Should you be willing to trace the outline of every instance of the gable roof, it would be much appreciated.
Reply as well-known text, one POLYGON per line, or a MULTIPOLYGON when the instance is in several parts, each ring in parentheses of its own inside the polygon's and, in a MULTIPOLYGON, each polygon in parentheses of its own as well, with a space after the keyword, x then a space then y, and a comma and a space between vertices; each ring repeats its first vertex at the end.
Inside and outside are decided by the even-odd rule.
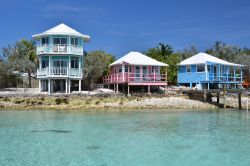
POLYGON ((112 66, 120 64, 127 63, 131 65, 142 65, 159 66, 168 66, 167 64, 160 62, 145 55, 138 52, 129 52, 129 53, 125 55, 116 61, 109 65, 112 66))
POLYGON ((66 25, 62 23, 42 33, 31 36, 34 38, 38 38, 42 36, 51 35, 70 35, 74 36, 81 37, 86 41, 88 41, 90 38, 90 36, 82 34, 66 25))
POLYGON ((198 64, 213 63, 225 65, 232 66, 245 66, 243 65, 237 64, 228 62, 226 61, 213 56, 206 53, 199 53, 179 63, 179 65, 189 65, 198 64))

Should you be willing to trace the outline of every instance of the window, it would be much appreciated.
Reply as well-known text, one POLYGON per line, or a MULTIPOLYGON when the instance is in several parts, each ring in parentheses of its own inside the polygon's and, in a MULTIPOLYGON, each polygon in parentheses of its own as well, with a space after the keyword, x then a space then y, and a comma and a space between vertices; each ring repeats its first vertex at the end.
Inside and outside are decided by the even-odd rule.
POLYGON ((49 43, 49 38, 47 37, 43 37, 42 40, 42 45, 48 45, 49 43))
POLYGON ((53 61, 53 66, 56 68, 63 67, 67 67, 68 65, 67 66, 67 61, 63 60, 57 60, 53 61))
POLYGON ((73 68, 77 69, 79 67, 78 60, 79 59, 71 59, 71 68, 73 68))
POLYGON ((122 65, 119 65, 119 73, 122 73, 122 65))
POLYGON ((45 68, 49 66, 49 60, 42 60, 42 64, 41 68, 45 68))
POLYGON ((186 72, 191 72, 191 67, 192 66, 188 65, 186 67, 186 72))
POLYGON ((154 66, 152 66, 151 69, 151 73, 154 73, 154 66))
POLYGON ((203 64, 199 65, 197 65, 197 72, 205 72, 205 65, 203 64))
POLYGON ((76 38, 72 37, 71 40, 71 45, 72 45, 76 46, 80 44, 79 43, 78 38, 76 38))
POLYGON ((58 45, 67 45, 67 38, 53 38, 53 44, 58 45))
POLYGON ((210 74, 211 70, 211 65, 207 65, 207 72, 209 72, 210 74))
POLYGON ((125 66, 125 73, 127 73, 129 72, 127 71, 132 72, 132 68, 130 66, 126 65, 125 66))
POLYGON ((155 66, 155 73, 159 73, 160 71, 159 72, 159 67, 157 66, 155 66))

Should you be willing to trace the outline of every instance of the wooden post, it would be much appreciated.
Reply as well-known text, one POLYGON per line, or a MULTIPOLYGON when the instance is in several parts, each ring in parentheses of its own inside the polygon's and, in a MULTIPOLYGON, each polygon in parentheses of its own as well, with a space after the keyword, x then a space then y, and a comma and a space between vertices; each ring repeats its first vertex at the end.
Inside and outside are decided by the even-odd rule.
POLYGON ((117 87, 116 92, 119 92, 119 86, 117 82, 116 89, 117 87))
POLYGON ((130 88, 128 84, 128 95, 130 95, 130 88))
POLYGON ((223 107, 226 108, 226 84, 223 84, 223 94, 224 100, 223 107))
POLYGON ((148 94, 150 94, 150 85, 148 85, 148 94))
POLYGON ((238 95, 238 104, 240 111, 242 109, 241 96, 241 92, 239 90, 238 95))
POLYGON ((203 98, 204 102, 207 102, 207 90, 204 90, 203 93, 203 98))
POLYGON ((221 103, 220 102, 220 92, 217 92, 217 104, 221 103))

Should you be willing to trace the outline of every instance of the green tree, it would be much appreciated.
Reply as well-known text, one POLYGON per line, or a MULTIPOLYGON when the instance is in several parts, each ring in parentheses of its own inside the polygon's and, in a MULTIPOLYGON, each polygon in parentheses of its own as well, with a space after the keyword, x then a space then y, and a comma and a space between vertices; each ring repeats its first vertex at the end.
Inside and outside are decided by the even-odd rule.
POLYGON ((102 76, 107 75, 109 70, 109 64, 113 62, 114 62, 115 58, 113 55, 109 54, 102 50, 95 50, 97 51, 92 51, 86 54, 84 59, 83 76, 84 74, 83 84, 84 88, 91 88, 94 83, 97 83, 101 81, 102 80, 102 76))
MULTIPOLYGON (((176 84, 177 80, 177 65, 180 61, 180 57, 179 55, 174 53, 173 47, 167 44, 159 43, 159 45, 153 48, 148 49, 146 52, 144 52, 146 55, 161 62, 166 63, 170 66, 167 67, 167 79, 168 81, 173 83, 176 84)), ((161 73, 165 73, 166 68, 162 68, 161 73)))
POLYGON ((234 63, 242 64, 244 65, 243 70, 243 76, 245 80, 249 80, 250 82, 250 71, 249 73, 250 65, 250 49, 246 48, 241 48, 237 46, 232 46, 220 41, 216 41, 214 45, 210 48, 206 50, 206 52, 221 59, 234 63))
POLYGON ((199 52, 197 48, 195 47, 197 46, 192 45, 194 46, 188 47, 190 48, 186 48, 181 52, 179 52, 179 53, 181 60, 184 60, 192 56, 197 54, 199 52))
POLYGON ((24 39, 17 42, 13 45, 8 45, 8 46, 3 48, 3 55, 6 59, 7 57, 6 63, 6 67, 8 71, 16 71, 28 73, 29 80, 29 84, 28 87, 31 87, 31 80, 32 74, 33 74, 37 73, 35 72, 37 68, 38 60, 35 49, 35 42, 33 41, 29 41, 24 39))

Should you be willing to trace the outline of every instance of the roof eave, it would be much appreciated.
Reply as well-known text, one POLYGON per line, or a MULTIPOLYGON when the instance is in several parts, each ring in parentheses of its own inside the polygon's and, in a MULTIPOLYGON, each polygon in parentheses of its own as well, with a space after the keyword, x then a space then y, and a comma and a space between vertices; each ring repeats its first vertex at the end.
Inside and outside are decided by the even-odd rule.
POLYGON ((73 34, 59 33, 42 33, 38 34, 32 35, 32 38, 38 39, 44 36, 53 35, 67 35, 80 37, 86 42, 90 41, 90 36, 81 34, 73 34))

